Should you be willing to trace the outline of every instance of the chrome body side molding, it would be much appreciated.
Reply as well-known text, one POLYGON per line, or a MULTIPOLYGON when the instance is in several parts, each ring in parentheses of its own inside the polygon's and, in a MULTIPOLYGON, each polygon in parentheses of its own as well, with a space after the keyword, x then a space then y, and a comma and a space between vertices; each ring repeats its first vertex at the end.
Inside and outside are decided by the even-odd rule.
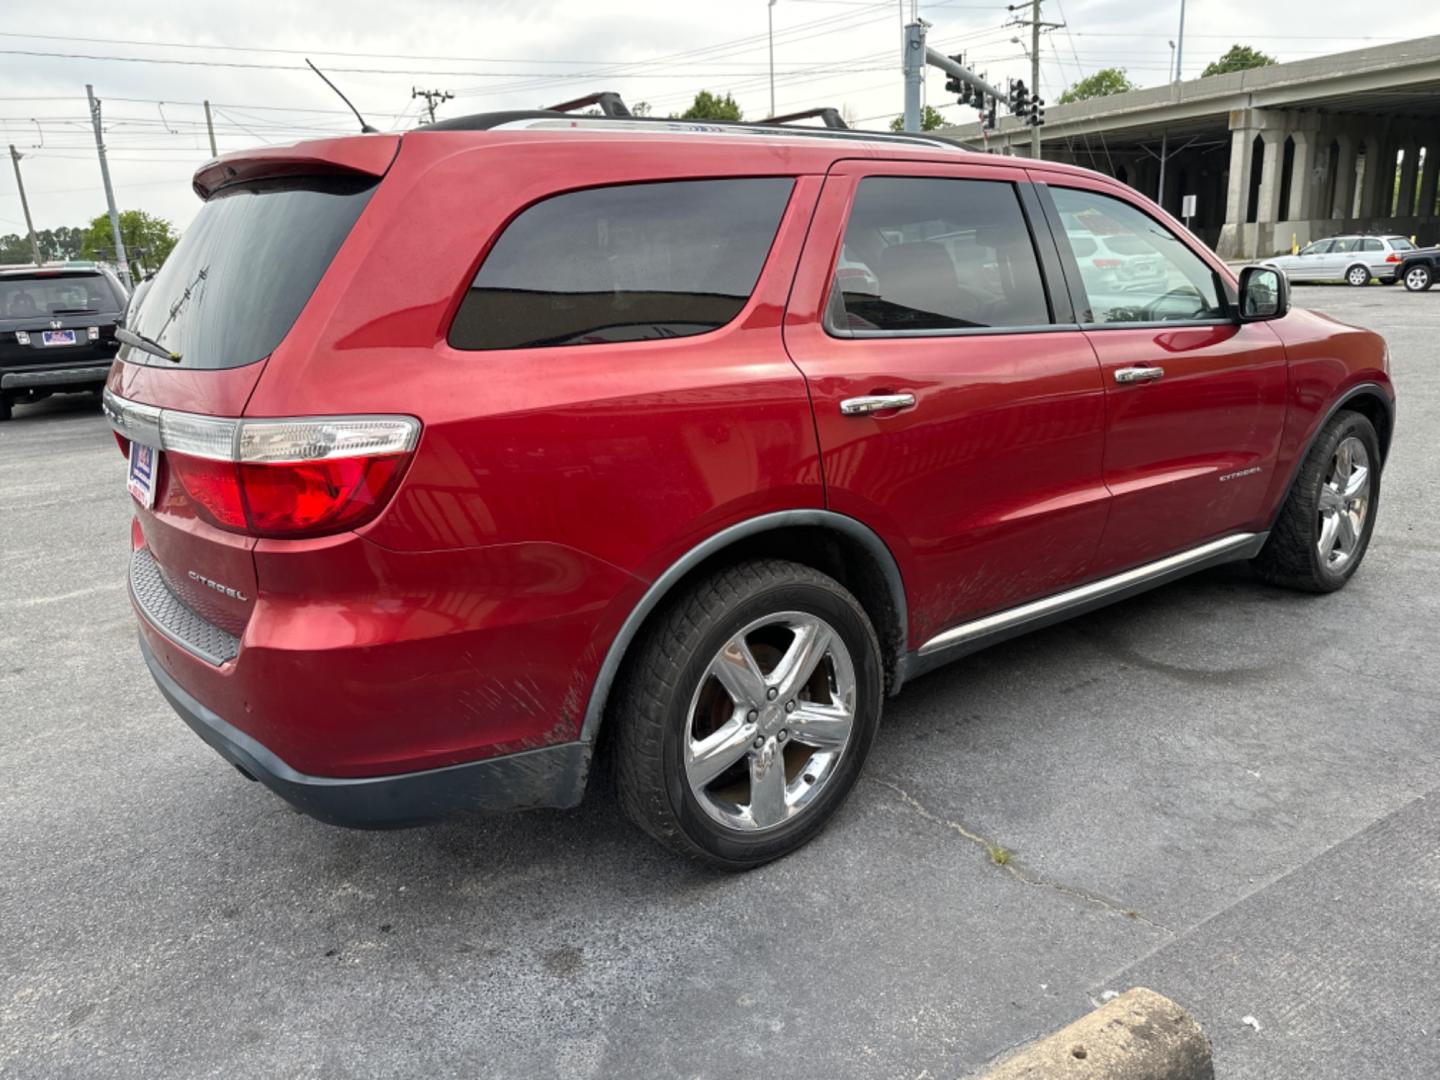
POLYGON ((1117 574, 953 627, 928 640, 908 659, 907 677, 913 677, 939 665, 999 641, 1146 590, 1204 568, 1253 557, 1263 545, 1269 533, 1242 533, 1224 537, 1117 574))

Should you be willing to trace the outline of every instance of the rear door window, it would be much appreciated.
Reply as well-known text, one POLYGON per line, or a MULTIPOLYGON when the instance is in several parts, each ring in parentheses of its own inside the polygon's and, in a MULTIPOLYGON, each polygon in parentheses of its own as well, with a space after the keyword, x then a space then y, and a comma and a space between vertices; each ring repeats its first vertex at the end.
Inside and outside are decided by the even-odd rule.
POLYGON ((1363 243, 1361 250, 1365 252, 1380 252, 1384 250, 1383 246, 1380 240, 1376 238, 1367 238, 1363 243))
POLYGON ((457 349, 484 350, 591 344, 686 337, 706 333, 730 323, 744 308, 760 275, 794 184, 790 178, 735 178, 611 186, 560 194, 528 207, 507 227, 481 265, 450 328, 448 343, 457 349))
MULTIPOLYGON (((377 181, 343 178, 291 179, 235 185, 221 190, 207 201, 153 281, 138 295, 127 323, 132 330, 181 355, 181 367, 215 369, 238 367, 267 357, 283 340, 366 205, 377 181)), ((165 365, 169 362, 127 345, 119 355, 127 362, 165 365)))
POLYGON ((842 263, 837 270, 830 328, 842 333, 898 333, 1042 326, 1050 323, 1050 311, 1032 239, 1013 184, 999 181, 910 177, 867 177, 859 184, 845 234, 842 263))

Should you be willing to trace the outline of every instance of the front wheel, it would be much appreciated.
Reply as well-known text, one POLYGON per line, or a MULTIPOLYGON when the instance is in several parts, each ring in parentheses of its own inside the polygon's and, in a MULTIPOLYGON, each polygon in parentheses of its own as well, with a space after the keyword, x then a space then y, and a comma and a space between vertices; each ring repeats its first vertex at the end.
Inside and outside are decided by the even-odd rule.
POLYGON ((1416 292, 1429 290, 1433 282, 1431 270, 1425 265, 1416 265, 1405 271, 1403 278, 1404 285, 1407 291, 1416 292))
POLYGON ((1258 573, 1271 583, 1310 592, 1331 592, 1343 587, 1359 568, 1374 529, 1380 492, 1380 452, 1376 432, 1368 417, 1342 409, 1327 423, 1304 461, 1264 547, 1253 563, 1258 573))
POLYGON ((1358 264, 1348 269, 1346 273, 1345 279, 1348 285, 1355 287, 1363 286, 1369 283, 1371 277, 1370 272, 1367 267, 1358 264))
POLYGON ((776 560, 756 560, 722 570, 690 587, 658 616, 629 660, 609 713, 616 726, 615 763, 619 801, 629 817, 652 836, 678 852, 727 870, 746 870, 792 852, 817 835, 853 787, 879 724, 883 681, 879 644, 863 607, 838 582, 804 565, 776 560))

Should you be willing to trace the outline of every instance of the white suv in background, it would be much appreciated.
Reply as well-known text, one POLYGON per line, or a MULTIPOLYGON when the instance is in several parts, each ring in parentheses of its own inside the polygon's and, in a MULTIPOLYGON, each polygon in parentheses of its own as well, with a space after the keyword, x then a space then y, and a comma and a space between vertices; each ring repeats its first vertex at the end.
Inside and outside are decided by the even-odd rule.
POLYGON ((1394 284, 1404 254, 1416 249, 1407 237, 1395 235, 1385 236, 1350 234, 1314 241, 1295 255, 1279 256, 1263 261, 1263 265, 1281 269, 1292 282, 1343 281, 1352 286, 1364 286, 1373 278, 1387 284, 1394 284))

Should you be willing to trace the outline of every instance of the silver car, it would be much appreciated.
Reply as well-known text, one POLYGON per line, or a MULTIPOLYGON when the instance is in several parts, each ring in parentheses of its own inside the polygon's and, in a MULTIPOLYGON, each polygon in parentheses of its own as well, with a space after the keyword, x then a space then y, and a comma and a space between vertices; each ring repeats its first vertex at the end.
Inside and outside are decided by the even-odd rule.
POLYGON ((1383 236, 1352 234, 1318 240, 1308 245, 1297 254, 1274 257, 1263 261, 1263 265, 1280 269, 1293 282, 1344 281, 1351 286, 1363 286, 1373 279, 1389 284, 1394 282, 1405 253, 1415 249, 1409 239, 1396 235, 1383 236))

